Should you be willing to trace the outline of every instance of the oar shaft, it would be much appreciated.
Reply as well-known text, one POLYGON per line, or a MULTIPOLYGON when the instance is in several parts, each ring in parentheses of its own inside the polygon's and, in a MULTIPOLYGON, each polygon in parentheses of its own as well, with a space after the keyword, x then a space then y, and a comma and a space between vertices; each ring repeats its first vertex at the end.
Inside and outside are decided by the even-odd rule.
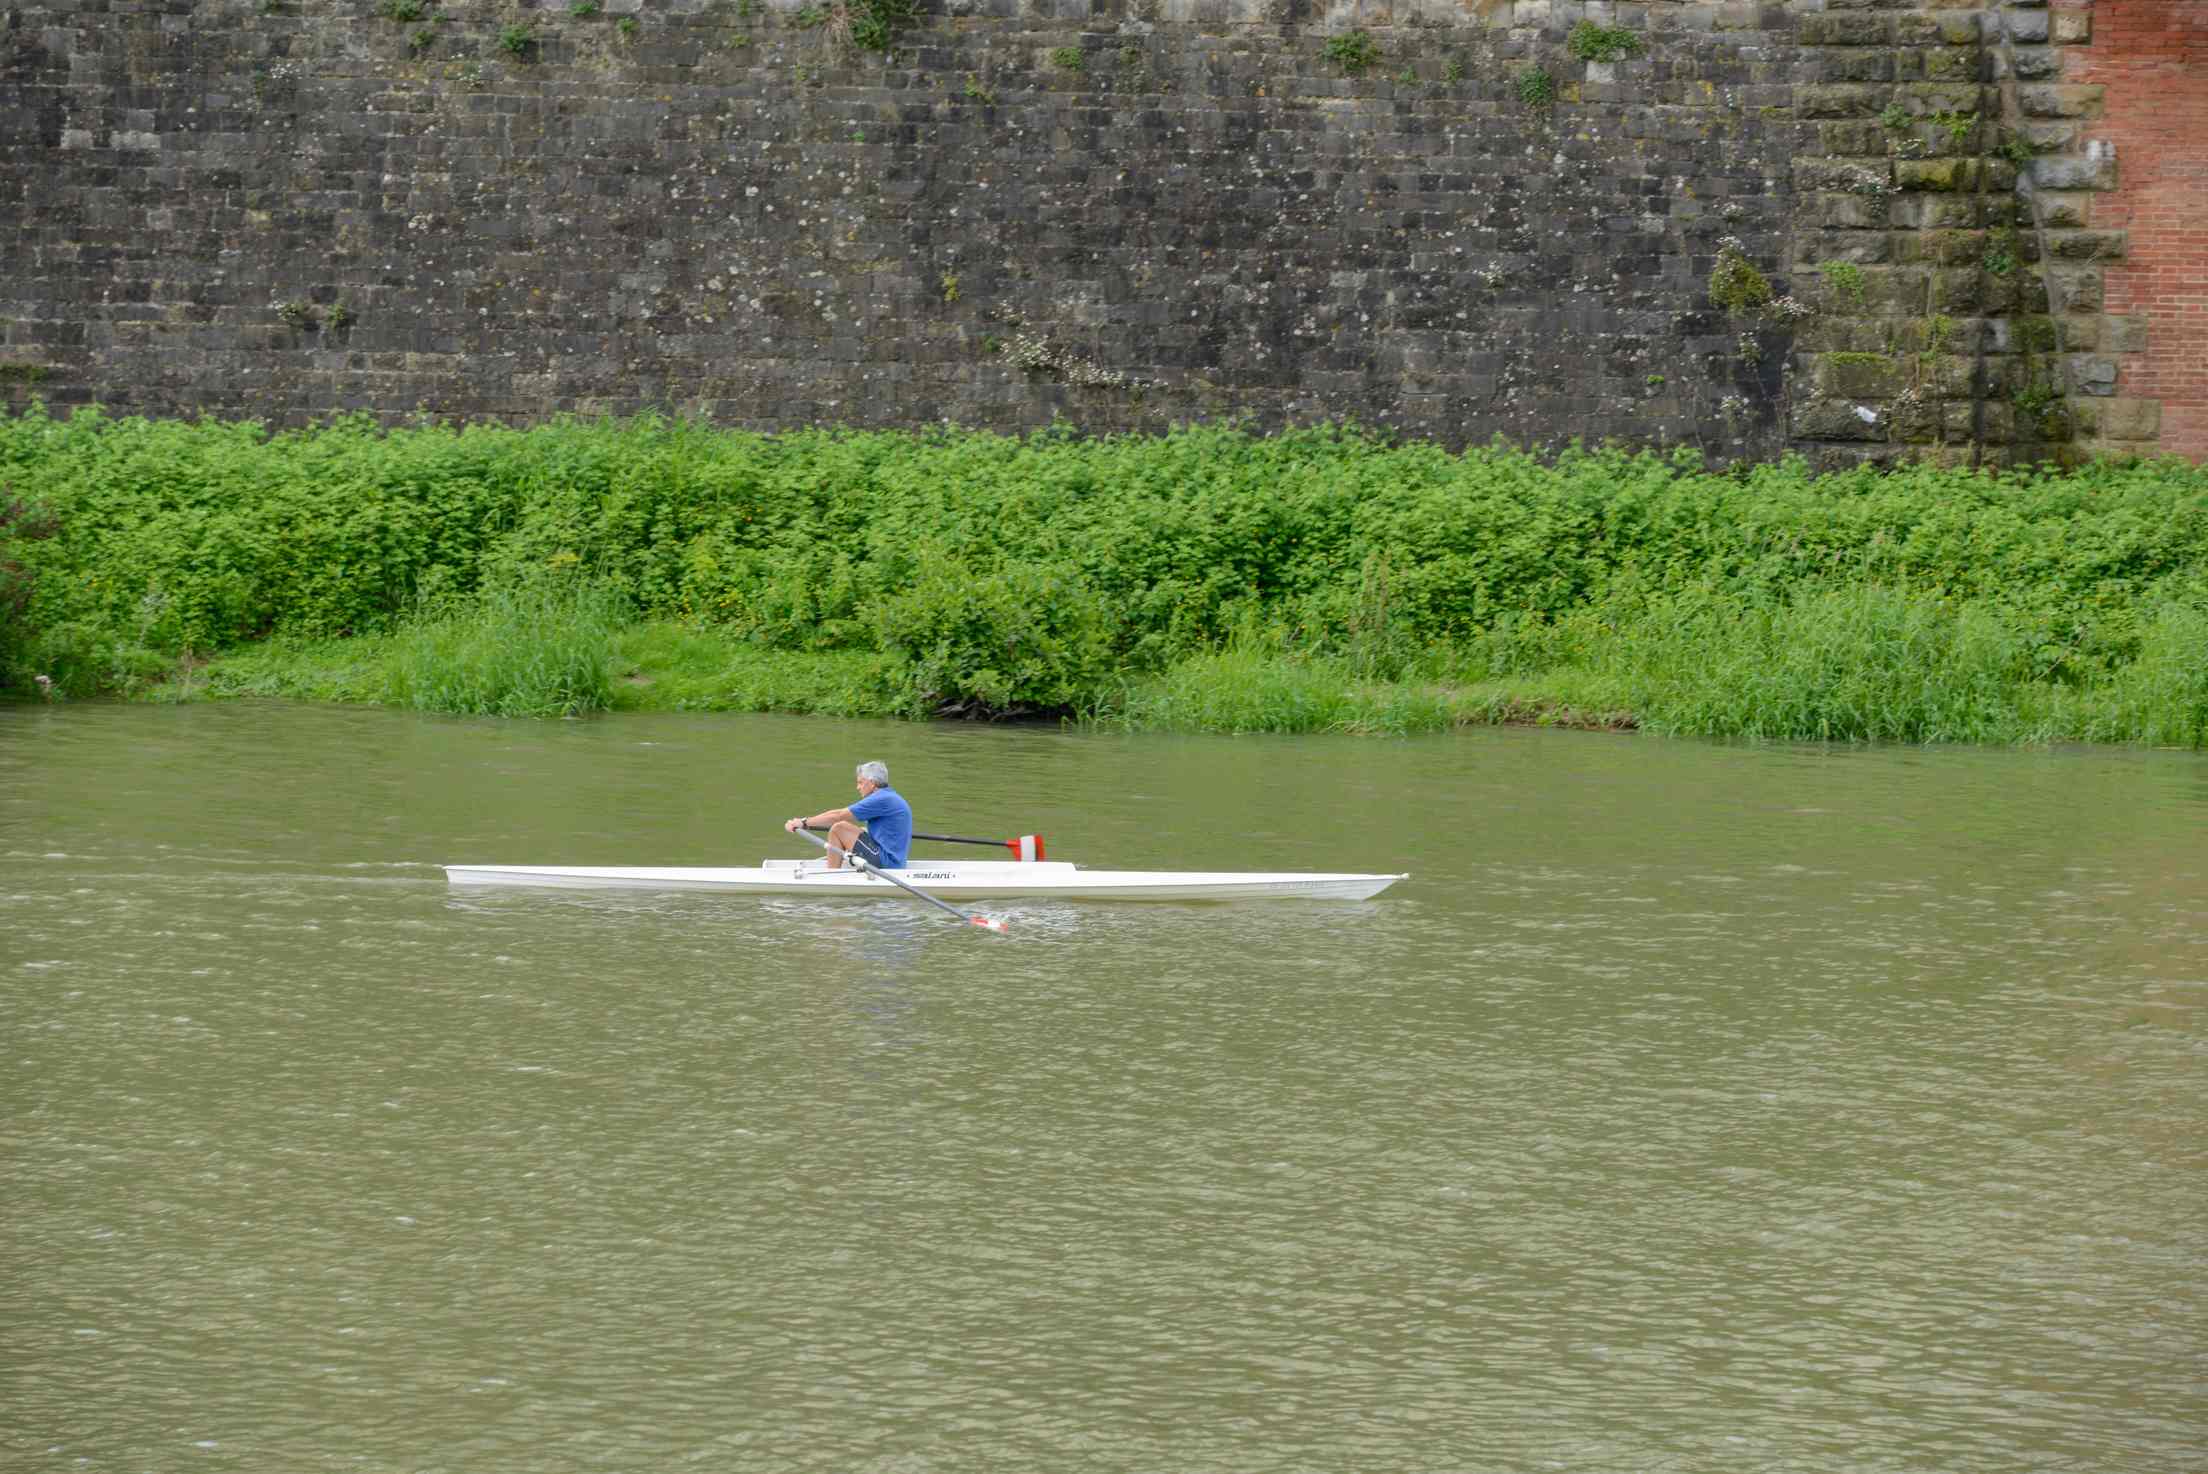
MULTIPOLYGON (((980 925, 993 930, 1002 930, 1002 925, 960 912, 940 899, 914 886, 881 867, 873 865, 856 854, 846 854, 846 862, 863 873, 869 873, 890 881, 915 897, 941 910, 962 923, 980 925)), ((799 830, 825 850, 832 847, 806 826, 799 830)))
POLYGON ((925 833, 915 833, 912 838, 920 840, 955 843, 1009 849, 1022 860, 1040 860, 1044 858, 1044 848, 1042 836, 1026 835, 1010 840, 1004 840, 925 833))

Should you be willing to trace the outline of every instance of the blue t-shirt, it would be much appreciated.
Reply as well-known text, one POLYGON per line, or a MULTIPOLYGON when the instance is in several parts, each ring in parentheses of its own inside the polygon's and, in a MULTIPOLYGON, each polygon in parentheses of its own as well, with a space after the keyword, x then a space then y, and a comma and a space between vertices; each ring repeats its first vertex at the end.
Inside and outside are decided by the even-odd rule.
POLYGON ((908 803, 893 789, 884 785, 851 805, 850 811, 855 818, 865 823, 868 835, 881 853, 883 868, 905 868, 913 829, 912 815, 908 803))

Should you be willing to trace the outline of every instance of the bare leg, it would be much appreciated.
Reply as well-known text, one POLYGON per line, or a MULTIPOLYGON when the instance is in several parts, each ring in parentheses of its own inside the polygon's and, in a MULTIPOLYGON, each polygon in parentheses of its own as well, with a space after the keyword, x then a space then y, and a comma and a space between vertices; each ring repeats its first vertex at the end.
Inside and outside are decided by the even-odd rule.
POLYGON ((862 831, 859 825, 849 820, 843 820, 834 824, 829 831, 827 861, 829 870, 843 867, 847 855, 854 847, 862 831))

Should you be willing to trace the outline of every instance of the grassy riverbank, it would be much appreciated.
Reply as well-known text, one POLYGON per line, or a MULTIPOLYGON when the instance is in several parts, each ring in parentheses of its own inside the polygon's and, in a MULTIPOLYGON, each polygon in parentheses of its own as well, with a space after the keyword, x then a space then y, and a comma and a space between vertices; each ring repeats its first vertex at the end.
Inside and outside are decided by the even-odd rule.
POLYGON ((0 679, 14 690, 182 699, 267 694, 521 715, 633 708, 812 711, 843 715, 1058 715, 1151 730, 1407 732, 1472 722, 1546 720, 1696 734, 1844 740, 2208 744, 2208 472, 2175 461, 1986 475, 1926 468, 1815 478, 1797 463, 1712 474, 1684 455, 1453 453, 1330 429, 1264 437, 1207 428, 1148 438, 806 432, 773 438, 670 421, 382 431, 356 421, 272 437, 255 426, 48 417, 35 410, 0 430, 0 679))

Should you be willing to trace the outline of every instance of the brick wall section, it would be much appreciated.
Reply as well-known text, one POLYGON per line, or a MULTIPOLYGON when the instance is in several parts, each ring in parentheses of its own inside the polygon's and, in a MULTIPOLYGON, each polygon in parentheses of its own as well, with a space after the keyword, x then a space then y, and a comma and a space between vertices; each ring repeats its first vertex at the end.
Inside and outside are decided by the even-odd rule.
POLYGON ((2054 9, 2054 24, 2078 32, 2081 43, 2064 48, 2064 81, 2103 88, 2103 112, 2086 126, 2087 141, 2113 150, 2117 187, 2093 199, 2090 219, 2099 229, 2124 232, 2127 254, 2105 270, 2106 311, 2127 329, 2117 342, 2121 397, 2107 402, 2099 429, 2110 448, 2158 449, 2200 460, 2208 457, 2208 0, 2101 0, 2087 8, 2074 2, 2054 9))

